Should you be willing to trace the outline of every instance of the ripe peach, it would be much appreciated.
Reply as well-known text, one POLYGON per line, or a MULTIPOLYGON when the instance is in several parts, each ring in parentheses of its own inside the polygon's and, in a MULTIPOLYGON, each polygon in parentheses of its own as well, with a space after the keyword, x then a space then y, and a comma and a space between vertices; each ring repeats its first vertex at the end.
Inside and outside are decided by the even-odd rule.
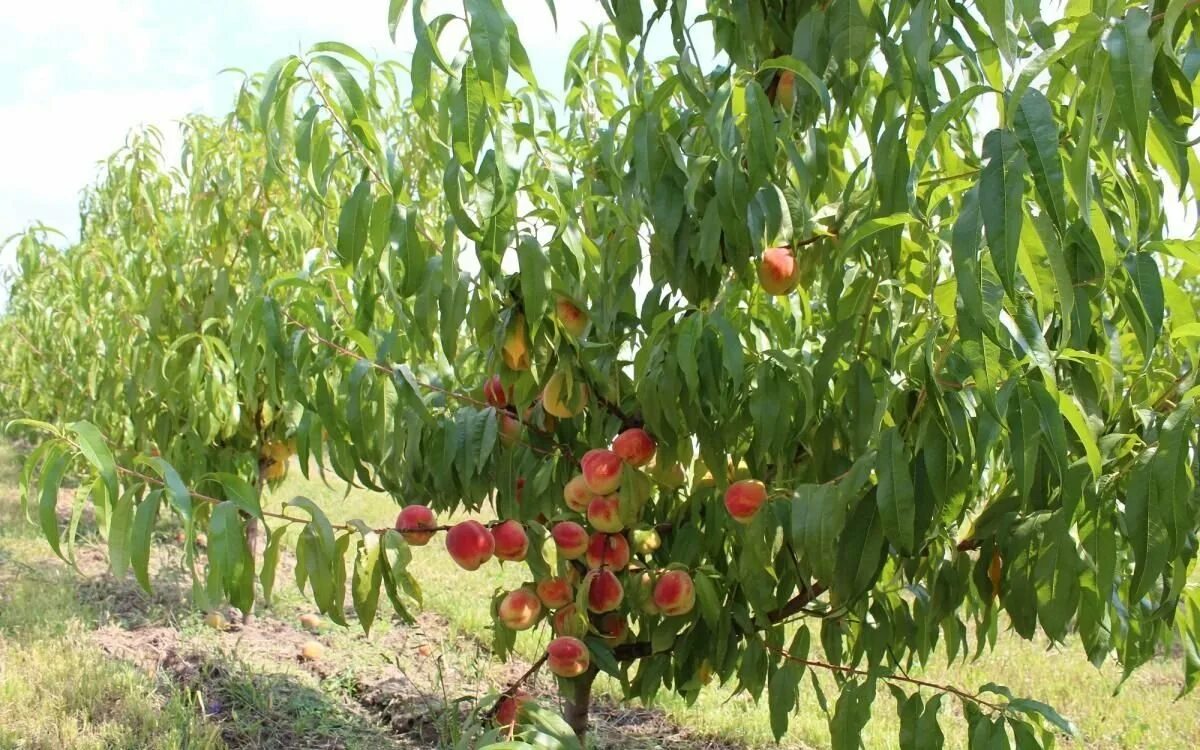
POLYGON ((655 586, 653 596, 654 602, 664 615, 670 616, 683 615, 691 611, 695 602, 695 591, 693 582, 690 575, 686 571, 680 570, 670 570, 661 576, 655 586))
POLYGON ((617 534, 594 533, 590 538, 586 554, 586 561, 589 568, 594 569, 604 567, 618 571, 625 569, 628 565, 630 560, 630 548, 624 536, 617 534))
POLYGON ((568 507, 577 512, 586 513, 589 502, 597 496, 589 490, 584 475, 580 474, 572 478, 565 486, 563 492, 564 500, 568 507))
POLYGON ((543 605, 551 609, 558 609, 570 604, 573 598, 572 586, 565 578, 554 577, 539 581, 536 585, 536 592, 543 605))
POLYGON ((629 632, 629 627, 627 619, 614 611, 600 616, 596 628, 610 645, 617 645, 628 640, 629 632))
POLYGON ((491 558, 495 549, 495 540, 490 531, 477 521, 467 520, 457 524, 448 531, 446 537, 446 546, 447 550, 456 563, 465 570, 472 571, 476 570, 491 558))
POLYGON ((528 537, 522 525, 514 520, 507 520, 493 528, 491 533, 495 541, 495 555, 498 559, 506 561, 520 561, 525 559, 529 543, 528 537))
POLYGON ((598 531, 609 533, 618 533, 625 527, 620 517, 620 500, 616 494, 603 497, 596 497, 587 506, 587 517, 590 524, 598 531))
POLYGON ((758 274, 761 287, 770 295, 780 296, 789 294, 797 286, 799 279, 799 267, 790 249, 785 247, 775 247, 764 251, 759 265, 758 274))
POLYGON ((656 450, 656 443, 645 430, 638 428, 632 428, 624 431, 615 438, 612 445, 612 450, 626 462, 633 466, 638 467, 645 465, 654 457, 656 450))
POLYGON ((506 446, 511 447, 520 441, 521 434, 523 427, 521 421, 517 419, 515 415, 504 409, 497 409, 498 430, 501 441, 506 446))
POLYGON ((559 555, 564 559, 573 560, 583 556, 588 547, 588 536, 586 530, 579 524, 570 521, 558 522, 552 529, 551 533, 556 543, 559 555))
POLYGON ((321 620, 320 616, 314 613, 306 613, 299 618, 299 621, 302 628, 311 631, 316 631, 320 629, 321 624, 321 620))
POLYGON ((748 524, 766 500, 766 488, 762 483, 756 480, 741 480, 731 484, 725 494, 724 503, 731 516, 740 523, 748 524))
POLYGON ((434 535, 435 531, 420 531, 424 529, 434 529, 437 525, 436 517, 432 510, 426 506, 418 504, 412 504, 403 508, 397 517, 395 526, 407 543, 414 546, 422 546, 427 544, 434 535))
POLYGON ((562 636, 551 641, 547 648, 548 659, 547 665, 551 672, 560 677, 567 678, 572 678, 584 673, 590 666, 590 657, 586 644, 576 638, 569 636, 562 636))
POLYGON ((570 381, 567 373, 560 371, 553 374, 548 380, 542 392, 542 405, 545 412, 550 415, 560 418, 568 419, 574 417, 580 413, 586 405, 588 398, 588 390, 586 384, 578 380, 570 381))
POLYGON ((499 409, 503 409, 508 404, 508 396, 499 375, 494 375, 486 381, 483 391, 485 398, 488 404, 499 409))
POLYGON ((529 702, 530 698, 529 694, 523 690, 517 690, 514 694, 502 697, 497 704, 495 715, 495 722, 502 727, 509 727, 514 725, 525 703, 529 702))
POLYGON ((775 101, 786 111, 791 111, 795 105, 795 75, 792 71, 784 70, 779 73, 775 96, 775 101))
POLYGON ((588 590, 588 607, 590 611, 600 614, 617 609, 621 604, 624 595, 622 585, 614 573, 606 568, 589 572, 590 584, 588 590))
POLYGON ((305 661, 316 661, 322 659, 325 653, 325 649, 324 645, 316 641, 307 641, 302 647, 300 656, 305 661))
POLYGON ((588 488, 597 495, 608 495, 617 490, 620 484, 622 467, 622 459, 613 451, 602 449, 593 449, 586 452, 581 460, 581 467, 588 488))
POLYGON ((555 613, 552 619, 553 631, 558 636, 570 636, 581 638, 587 636, 588 628, 586 620, 579 616, 575 603, 569 603, 555 613))
POLYGON ((530 351, 530 346, 523 313, 517 313, 510 322, 502 348, 502 358, 505 364, 509 369, 517 371, 527 370, 531 368, 530 351))
POLYGON ((558 319, 568 333, 578 339, 583 333, 588 325, 588 315, 571 301, 560 296, 556 303, 555 311, 558 319))
POLYGON ((505 626, 513 630, 526 630, 532 627, 538 620, 542 612, 541 602, 536 594, 528 588, 522 587, 506 594, 498 606, 497 617, 505 626))

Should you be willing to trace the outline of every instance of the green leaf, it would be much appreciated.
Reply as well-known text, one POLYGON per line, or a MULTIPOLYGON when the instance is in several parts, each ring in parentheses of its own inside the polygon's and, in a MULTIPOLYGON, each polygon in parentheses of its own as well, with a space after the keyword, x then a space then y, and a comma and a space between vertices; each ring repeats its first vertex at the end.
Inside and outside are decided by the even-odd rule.
POLYGON ((130 537, 132 528, 134 511, 134 491, 127 491, 115 502, 109 523, 108 547, 110 566, 114 576, 118 578, 123 578, 128 570, 130 561, 130 537))
POLYGON ((281 525, 270 533, 268 541, 265 547, 260 575, 260 581, 263 593, 263 600, 267 605, 271 604, 273 591, 281 550, 281 544, 287 529, 287 525, 281 525))
POLYGON ((317 536, 314 538, 319 542, 322 549, 327 555, 333 555, 335 544, 334 531, 325 513, 310 498, 298 496, 284 504, 286 506, 297 507, 307 512, 313 520, 317 536))
POLYGON ((161 457, 139 458, 139 463, 153 467, 163 479, 169 500, 187 524, 191 524, 193 513, 193 506, 191 494, 175 469, 161 457))
POLYGON ((953 99, 939 107, 929 119, 929 123, 912 159, 906 187, 909 209, 915 210, 916 202, 915 195, 919 179, 936 145, 938 139, 944 132, 952 119, 962 116, 971 102, 978 96, 995 91, 988 85, 975 85, 958 93, 953 99))
POLYGON ((1109 70, 1115 93, 1114 100, 1132 142, 1134 155, 1140 159, 1144 157, 1146 146, 1146 136, 1151 103, 1155 45, 1149 33, 1152 20, 1149 14, 1141 8, 1130 8, 1123 20, 1117 23, 1107 37, 1106 45, 1109 55, 1109 70))
POLYGON ((204 476, 207 479, 216 482, 223 488, 225 498, 235 504, 240 510, 257 519, 262 520, 263 516, 258 494, 251 484, 236 474, 225 472, 215 472, 204 476))
POLYGON ((79 440, 79 446, 84 456, 103 480, 107 495, 105 502, 115 502, 119 494, 117 472, 113 456, 106 442, 98 429, 92 423, 80 421, 69 424, 68 429, 75 433, 79 440))
POLYGON ((521 240, 517 247, 520 270, 521 290, 523 297, 525 314, 530 323, 530 334, 535 335, 547 308, 547 300, 549 281, 549 262, 537 239, 526 234, 521 240))
POLYGON ((888 216, 872 219, 856 227, 846 239, 841 242, 842 253, 849 254, 850 250, 870 237, 887 229, 913 221, 913 217, 905 211, 888 216))
POLYGON ((838 560, 834 586, 842 602, 853 601, 872 587, 878 578, 886 559, 886 545, 881 519, 876 502, 868 492, 857 504, 849 516, 838 544, 838 560))
POLYGON ((910 467, 910 459, 898 428, 892 427, 880 434, 877 470, 879 482, 876 500, 883 532, 902 554, 912 554, 916 547, 916 507, 915 494, 910 467))
POLYGON ((829 91, 825 85, 805 62, 789 55, 785 55, 768 59, 759 66, 761 70, 781 69, 790 71, 812 91, 821 102, 826 119, 830 117, 831 104, 829 91))
POLYGON ((130 549, 130 558, 136 579, 147 593, 151 593, 151 583, 149 577, 149 561, 152 543, 152 537, 162 497, 162 490, 155 490, 150 492, 144 500, 138 504, 133 521, 130 549))
POLYGON ((1016 278, 1017 274, 1017 260, 1023 215, 1024 174, 1026 170, 1026 161, 1017 141, 1009 131, 997 129, 985 135, 983 150, 987 162, 982 170, 979 183, 981 211, 985 233, 996 270, 1009 297, 1017 302, 1016 278))
POLYGON ((790 715, 795 711, 799 695, 799 683, 803 676, 802 666, 788 660, 770 678, 768 685, 768 694, 769 716, 772 732, 777 743, 787 731, 790 715))
POLYGON ((389 35, 394 43, 396 40, 396 35, 401 17, 407 5, 408 0, 390 0, 388 11, 388 25, 389 35))
POLYGON ((39 517, 42 530, 55 554, 66 561, 60 550, 60 537, 56 510, 58 495, 65 473, 71 462, 71 454, 63 447, 56 444, 54 448, 48 451, 42 467, 39 479, 39 517))
POLYGON ((701 616, 706 624, 712 629, 716 629, 721 613, 720 599, 713 581, 706 574, 698 573, 693 579, 697 602, 701 616))
POLYGON ((832 750, 856 750, 860 747, 862 734, 870 717, 871 706, 875 696, 875 681, 869 678, 866 682, 848 681, 842 684, 840 694, 829 722, 832 750))
POLYGON ((481 82, 487 87, 490 97, 497 102, 505 89, 510 63, 510 45, 506 20, 508 15, 492 0, 465 0, 464 7, 468 15, 468 31, 471 44, 471 54, 481 82))
POLYGON ((379 534, 373 531, 362 535, 359 542, 354 567, 352 586, 352 599, 358 619, 365 633, 369 634, 376 615, 383 573, 383 568, 379 563, 381 545, 379 534))
MULTIPOLYGON (((1025 154, 1041 204, 1060 231, 1065 231, 1067 226, 1063 164, 1060 156, 1058 131, 1050 103, 1042 93, 1035 89, 1029 89, 1018 104, 1015 120, 1015 133, 1025 154)), ((1067 290, 1062 290, 1061 294, 1068 294, 1067 290)))
POLYGON ((358 183, 348 200, 343 204, 339 218, 336 250, 337 256, 343 266, 352 267, 356 266, 365 248, 369 233, 369 226, 372 201, 370 180, 364 179, 358 183))

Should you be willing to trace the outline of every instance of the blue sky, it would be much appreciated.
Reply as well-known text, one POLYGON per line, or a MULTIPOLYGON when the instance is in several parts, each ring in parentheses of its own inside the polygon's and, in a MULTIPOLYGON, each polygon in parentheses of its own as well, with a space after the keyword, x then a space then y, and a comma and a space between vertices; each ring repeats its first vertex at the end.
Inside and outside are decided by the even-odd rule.
MULTIPOLYGON (((281 55, 304 50, 318 41, 337 40, 354 45, 369 56, 407 60, 413 45, 407 16, 396 44, 389 39, 386 28, 386 0, 109 0, 0 0, 0 140, 8 151, 0 164, 0 240, 38 220, 77 238, 79 193, 97 174, 97 162, 119 147, 130 129, 145 122, 160 126, 167 134, 170 149, 177 119, 190 112, 221 114, 228 111, 239 77, 218 72, 229 67, 260 71, 281 55)), ((544 0, 507 0, 544 87, 561 81, 563 60, 585 23, 594 24, 606 20, 599 3, 592 0, 558 0, 559 31, 555 31, 544 0)), ((426 0, 427 15, 462 9, 458 1, 426 0)))

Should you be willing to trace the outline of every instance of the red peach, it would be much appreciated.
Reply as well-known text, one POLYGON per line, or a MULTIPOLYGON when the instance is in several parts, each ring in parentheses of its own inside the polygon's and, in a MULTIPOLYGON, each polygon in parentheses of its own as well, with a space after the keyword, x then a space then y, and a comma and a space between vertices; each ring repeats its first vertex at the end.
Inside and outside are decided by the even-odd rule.
POLYGON ((499 409, 503 409, 508 404, 508 396, 499 375, 494 375, 486 381, 483 391, 485 398, 488 404, 499 409))
POLYGON ((498 559, 506 561, 520 561, 525 559, 529 545, 528 537, 522 525, 514 520, 508 520, 492 528, 492 535, 495 541, 495 555, 498 559))
POLYGON ((505 595, 499 604, 497 616, 504 625, 513 630, 526 630, 530 628, 536 623, 542 612, 542 606, 540 600, 532 590, 523 587, 512 591, 505 595))
POLYGON ((621 480, 622 460, 617 454, 609 450, 601 449, 592 449, 585 453, 581 460, 581 466, 587 486, 596 495, 609 495, 618 489, 621 480))
POLYGON ((624 525, 620 517, 620 502, 617 494, 603 497, 596 497, 587 506, 587 517, 590 524, 598 531, 609 533, 617 533, 623 529, 624 525))
POLYGON ((617 534, 594 533, 590 538, 586 553, 586 561, 589 568, 594 569, 604 567, 618 571, 623 570, 628 566, 630 559, 630 548, 624 536, 617 534))
POLYGON ((583 556, 588 546, 588 536, 586 530, 579 524, 569 521, 556 523, 551 532, 557 546, 559 555, 565 559, 572 560, 583 556))
POLYGON ((536 592, 543 605, 551 609, 559 609, 571 603, 573 596, 571 584, 566 579, 557 577, 540 580, 536 585, 536 592))
POLYGON ((790 249, 785 247, 775 247, 764 251, 759 265, 758 276, 761 286, 768 294, 778 296, 786 295, 796 288, 799 280, 799 267, 790 249))
POLYGON ((588 628, 586 621, 577 614, 577 609, 574 603, 569 603, 555 613, 552 619, 553 632, 558 636, 570 636, 581 638, 587 636, 588 628))
POLYGON ((588 489, 586 479, 580 474, 572 478, 565 486, 563 492, 564 500, 568 507, 577 512, 586 513, 588 503, 597 496, 588 489))
POLYGON ((518 690, 512 695, 502 697, 498 703, 495 713, 495 722, 502 727, 510 727, 516 724, 519 715, 525 703, 530 701, 530 695, 525 690, 518 690))
POLYGON ((590 656, 586 645, 578 639, 570 636, 562 636, 551 641, 547 648, 548 659, 547 665, 551 672, 560 677, 567 678, 577 677, 587 671, 590 666, 590 656))
POLYGON ((597 629, 604 638, 611 644, 619 644, 627 640, 629 633, 629 626, 626 618, 619 614, 614 612, 610 612, 601 616, 597 624, 597 629))
POLYGON ((428 543, 434 535, 434 531, 419 531, 423 529, 434 529, 437 525, 435 514, 425 505, 413 504, 403 508, 397 517, 395 526, 407 543, 414 546, 422 546, 428 543))
POLYGON ((446 546, 447 550, 456 563, 465 570, 472 571, 476 570, 490 559, 494 553, 495 541, 489 530, 476 520, 467 520, 457 524, 448 531, 446 537, 446 546))
POLYGON ((590 584, 588 590, 588 607, 590 611, 600 614, 614 610, 620 606, 623 599, 623 587, 619 580, 613 572, 607 569, 601 569, 589 572, 590 584))
POLYGON ((588 324, 588 315, 571 301, 561 297, 557 300, 555 309, 556 315, 563 327, 574 337, 578 338, 582 335, 588 324))
POLYGON ((694 584, 689 574, 682 570, 671 570, 662 575, 655 586, 653 595, 654 603, 664 615, 670 616, 683 615, 691 611, 695 602, 695 595, 694 584))
POLYGON ((638 428, 632 428, 624 431, 615 438, 612 445, 612 450, 626 462, 635 467, 646 465, 654 456, 656 451, 656 443, 645 430, 638 428))
POLYGON ((740 523, 748 524, 766 500, 766 488, 762 483, 756 480, 741 480, 731 484, 725 494, 724 503, 731 516, 740 523))
POLYGON ((506 446, 511 447, 519 442, 523 427, 522 423, 509 411, 502 409, 497 409, 498 430, 501 441, 506 446))

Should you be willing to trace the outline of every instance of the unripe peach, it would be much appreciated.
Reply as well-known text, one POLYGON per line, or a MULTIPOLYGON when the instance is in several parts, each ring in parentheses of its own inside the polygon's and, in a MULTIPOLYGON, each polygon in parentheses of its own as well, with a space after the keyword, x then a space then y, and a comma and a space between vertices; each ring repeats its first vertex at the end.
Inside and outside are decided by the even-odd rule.
POLYGON ((663 614, 668 616, 685 615, 693 609, 695 601, 695 593, 694 584, 691 577, 685 570, 670 570, 662 575, 655 586, 653 597, 655 604, 663 614))
POLYGON ((558 609, 564 607, 572 602, 573 598, 572 586, 565 578, 554 577, 539 581, 536 585, 536 592, 543 605, 551 609, 558 609))
POLYGON ((649 571, 642 571, 632 579, 634 602, 639 604, 643 612, 652 615, 658 615, 662 613, 654 601, 654 595, 655 579, 649 571))
POLYGON ((468 519, 453 526, 446 534, 446 548, 452 558, 462 568, 469 571, 476 570, 491 558, 495 549, 495 541, 490 531, 477 521, 468 519))
POLYGON ((559 555, 563 558, 569 560, 577 559, 584 555, 588 547, 588 536, 586 530, 579 524, 569 521, 556 523, 551 532, 557 547, 559 555))
POLYGON ((632 428, 624 431, 615 438, 612 445, 612 450, 626 462, 635 467, 643 466, 654 457, 656 450, 656 443, 645 430, 638 428, 632 428))
POLYGON ((562 636, 551 641, 547 648, 547 665, 551 672, 560 677, 567 678, 577 677, 587 671, 590 665, 590 656, 586 645, 579 639, 569 636, 562 636))
POLYGON ((505 364, 509 369, 518 371, 527 370, 531 367, 529 338, 527 334, 524 315, 518 312, 510 322, 502 349, 502 358, 505 364))
POLYGON ((632 550, 638 554, 643 555, 647 555, 652 553, 661 547, 661 537, 655 528, 637 529, 631 532, 632 550))
POLYGON ((523 427, 521 421, 517 419, 515 415, 504 409, 497 409, 498 430, 501 441, 504 445, 511 447, 519 443, 523 427))
POLYGON ((558 319, 565 329, 575 338, 579 338, 586 329, 588 322, 588 315, 568 299, 560 297, 556 303, 555 311, 558 319))
POLYGON ((497 704, 495 715, 495 722, 502 727, 509 727, 514 725, 523 707, 531 698, 525 690, 518 690, 512 696, 503 696, 497 704))
POLYGON ((563 494, 564 500, 568 507, 577 512, 586 513, 588 504, 596 497, 588 488, 586 481, 581 473, 572 478, 564 487, 563 494))
POLYGON ((629 632, 629 627, 627 619, 616 612, 609 612, 598 619, 597 629, 610 645, 617 645, 628 640, 629 632))
POLYGON ((587 486, 596 495, 608 495, 617 490, 620 484, 622 467, 622 459, 613 451, 602 449, 592 449, 585 453, 581 460, 581 466, 587 486))
POLYGON ((590 583, 588 591, 588 607, 590 611, 600 614, 617 609, 621 604, 624 594, 622 585, 614 573, 606 568, 589 572, 590 583))
POLYGON ((657 457, 655 461, 646 471, 660 484, 669 488, 682 488, 686 483, 686 476, 683 466, 677 462, 668 465, 664 465, 658 462, 657 457))
POLYGON ((796 288, 799 280, 799 267, 790 249, 785 247, 777 247, 764 250, 759 266, 758 275, 761 286, 768 294, 778 296, 787 295, 796 288))
POLYGON ((508 404, 508 395, 505 390, 501 379, 499 375, 494 375, 487 380, 483 389, 485 398, 488 404, 499 409, 503 409, 508 404))
POLYGON ((624 525, 620 517, 620 501, 618 496, 612 495, 603 497, 596 497, 587 506, 587 517, 590 524, 598 531, 609 533, 617 533, 623 529, 624 525))
POLYGON ((499 559, 506 561, 520 561, 525 559, 529 545, 528 537, 522 525, 514 520, 507 520, 493 528, 491 533, 495 541, 494 555, 499 559))
POLYGON ((553 632, 558 636, 570 636, 583 639, 588 633, 588 626, 586 620, 578 615, 578 611, 574 603, 569 603, 555 613, 552 619, 553 632))
POLYGON ((434 529, 437 525, 436 517, 432 510, 426 506, 418 504, 412 504, 403 508, 397 517, 395 526, 407 543, 414 546, 422 546, 427 544, 434 535, 435 531, 420 531, 424 529, 434 529))
POLYGON ((586 553, 586 561, 589 568, 594 569, 604 567, 618 571, 625 569, 628 565, 630 560, 630 548, 624 536, 617 534, 596 533, 591 536, 586 553))
POLYGON ((536 594, 532 590, 523 587, 507 593, 501 601, 498 608, 497 617, 505 626, 513 630, 526 630, 532 627, 540 617, 542 610, 541 602, 536 594))
POLYGON ((586 384, 578 380, 568 384, 568 375, 561 371, 553 374, 547 382, 542 394, 542 405, 545 412, 550 415, 566 419, 573 418, 582 411, 588 400, 588 390, 586 384))
POLYGON ((224 615, 217 611, 211 611, 204 616, 203 620, 204 624, 210 628, 217 630, 225 630, 228 624, 224 615))
POLYGON ((741 480, 731 484, 725 494, 724 503, 731 516, 740 523, 748 524, 758 511, 766 499, 766 488, 762 483, 756 480, 741 480))

